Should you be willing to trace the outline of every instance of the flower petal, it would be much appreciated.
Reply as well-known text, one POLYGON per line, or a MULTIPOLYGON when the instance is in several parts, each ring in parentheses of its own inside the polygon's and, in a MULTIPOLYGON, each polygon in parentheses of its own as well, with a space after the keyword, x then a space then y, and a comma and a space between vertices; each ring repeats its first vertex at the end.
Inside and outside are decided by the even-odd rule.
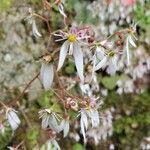
POLYGON ((64 131, 63 129, 64 137, 66 137, 68 135, 70 126, 69 127, 69 122, 70 121, 66 120, 64 126, 64 131))
POLYGON ((129 42, 132 46, 136 48, 136 45, 134 41, 130 35, 128 38, 129 42))
POLYGON ((45 90, 49 90, 51 87, 53 81, 54 75, 53 65, 51 64, 47 64, 43 63, 41 68, 40 75, 41 80, 44 88, 45 90))
POLYGON ((69 48, 69 42, 67 41, 65 41, 62 46, 60 50, 59 61, 57 71, 60 70, 64 63, 65 59, 67 55, 67 52, 69 48))
POLYGON ((62 4, 59 4, 58 7, 58 9, 61 14, 62 15, 66 18, 67 17, 64 11, 64 8, 62 4))
POLYGON ((82 82, 84 82, 83 69, 84 68, 83 63, 83 53, 80 46, 79 47, 78 43, 74 43, 74 47, 73 54, 75 61, 76 68, 79 76, 82 82))
POLYGON ((9 122, 12 129, 15 130, 17 129, 20 123, 20 119, 19 118, 15 112, 16 111, 10 110, 9 110, 6 116, 8 120, 8 122, 9 122))
POLYGON ((58 133, 61 131, 60 128, 60 126, 58 124, 56 119, 54 115, 52 114, 50 117, 49 121, 49 125, 51 129, 58 133))
POLYGON ((107 61, 107 56, 106 56, 95 66, 94 70, 96 71, 103 67, 107 61))
POLYGON ((53 140, 51 141, 54 146, 56 149, 57 150, 61 150, 59 145, 57 141, 55 140, 53 140))
POLYGON ((42 125, 41 123, 42 129, 46 129, 48 126, 49 120, 49 116, 45 114, 42 118, 42 125))
POLYGON ((127 65, 130 65, 130 59, 129 46, 129 39, 127 37, 126 45, 126 49, 127 61, 127 65))
POLYGON ((34 36, 37 37, 41 37, 42 36, 39 32, 36 25, 34 18, 32 21, 32 31, 34 36))

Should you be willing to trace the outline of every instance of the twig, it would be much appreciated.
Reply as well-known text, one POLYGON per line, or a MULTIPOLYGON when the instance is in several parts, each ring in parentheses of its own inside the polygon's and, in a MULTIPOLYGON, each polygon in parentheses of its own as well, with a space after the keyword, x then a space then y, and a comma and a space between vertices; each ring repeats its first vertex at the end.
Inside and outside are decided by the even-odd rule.
POLYGON ((9 105, 12 105, 18 101, 24 96, 25 92, 30 86, 35 79, 37 79, 40 73, 39 73, 31 80, 30 81, 26 86, 22 92, 18 97, 11 101, 13 102, 9 103, 9 105))

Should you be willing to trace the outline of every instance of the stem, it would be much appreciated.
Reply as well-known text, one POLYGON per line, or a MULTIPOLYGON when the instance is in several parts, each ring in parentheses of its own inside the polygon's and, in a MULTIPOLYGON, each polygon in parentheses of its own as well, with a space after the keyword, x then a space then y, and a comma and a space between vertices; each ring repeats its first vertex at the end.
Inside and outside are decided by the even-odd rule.
POLYGON ((7 107, 4 103, 0 101, 0 103, 3 107, 7 109, 7 107))
POLYGON ((26 86, 22 92, 18 97, 13 100, 12 101, 10 104, 11 105, 17 102, 18 101, 24 96, 25 92, 30 86, 35 79, 37 79, 40 73, 37 73, 39 74, 35 74, 37 75, 31 80, 30 81, 26 86))

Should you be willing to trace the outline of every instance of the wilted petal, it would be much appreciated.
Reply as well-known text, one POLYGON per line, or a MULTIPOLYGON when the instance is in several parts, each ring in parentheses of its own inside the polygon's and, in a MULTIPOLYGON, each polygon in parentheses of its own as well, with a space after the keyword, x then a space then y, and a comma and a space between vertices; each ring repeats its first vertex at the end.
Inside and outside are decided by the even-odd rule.
POLYGON ((79 47, 78 43, 75 43, 74 46, 73 54, 75 61, 76 68, 79 76, 82 82, 84 82, 83 69, 84 68, 83 63, 83 53, 80 46, 79 47))
POLYGON ((53 81, 54 73, 53 66, 54 65, 50 64, 43 63, 41 68, 40 75, 41 80, 44 88, 45 90, 49 90, 51 87, 53 81))
POLYGON ((42 36, 39 32, 36 25, 34 18, 32 21, 32 31, 34 36, 37 37, 41 37, 42 36))
POLYGON ((59 61, 57 70, 60 70, 64 63, 65 59, 67 55, 67 52, 69 48, 69 42, 67 41, 65 41, 62 46, 60 50, 59 61))
POLYGON ((107 56, 106 56, 96 65, 94 70, 96 71, 103 67, 106 63, 107 61, 107 56))

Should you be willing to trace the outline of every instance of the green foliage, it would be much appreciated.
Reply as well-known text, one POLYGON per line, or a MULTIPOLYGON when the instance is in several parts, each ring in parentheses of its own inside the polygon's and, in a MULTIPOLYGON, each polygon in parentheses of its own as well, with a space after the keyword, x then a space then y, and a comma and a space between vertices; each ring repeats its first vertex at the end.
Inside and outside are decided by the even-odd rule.
POLYGON ((12 139, 13 135, 13 131, 12 130, 8 124, 9 123, 5 123, 4 127, 5 125, 5 130, 3 134, 1 132, 0 135, 0 150, 3 150, 9 143, 12 139))
POLYGON ((65 66, 65 72, 67 75, 71 75, 75 74, 75 66, 74 62, 70 61, 69 60, 65 66))
POLYGON ((93 18, 91 14, 90 10, 87 9, 87 6, 91 3, 87 1, 73 0, 68 0, 70 1, 66 1, 67 10, 71 12, 75 15, 74 19, 79 23, 89 23, 96 24, 98 21, 98 17, 93 18))
POLYGON ((150 9, 150 1, 148 2, 144 5, 144 6, 139 3, 137 5, 135 11, 135 17, 136 21, 145 26, 150 26, 150 16, 147 11, 148 10, 150 9))
POLYGON ((38 104, 42 107, 46 108, 52 106, 52 105, 50 101, 50 98, 51 100, 54 96, 54 93, 49 91, 43 91, 41 95, 38 100, 38 104))
POLYGON ((146 136, 149 136, 150 132, 148 132, 146 131, 150 131, 150 111, 149 113, 150 103, 149 93, 150 92, 146 91, 144 93, 137 95, 125 94, 120 96, 118 95, 114 92, 110 92, 110 93, 106 99, 105 101, 105 105, 108 107, 112 106, 115 107, 117 114, 116 116, 113 124, 114 130, 113 138, 115 142, 114 143, 119 142, 119 146, 117 147, 121 148, 129 146, 129 147, 134 149, 138 147, 139 146, 139 142, 141 142, 142 138, 146 136))
POLYGON ((0 11, 3 10, 8 10, 6 9, 10 8, 11 4, 12 4, 13 0, 0 0, 0 11))
POLYGON ((73 150, 85 150, 85 148, 83 147, 84 146, 79 143, 75 143, 77 144, 73 145, 73 150))
POLYGON ((40 134, 39 132, 40 130, 38 126, 35 125, 32 127, 33 128, 28 130, 26 135, 27 143, 28 148, 31 149, 36 146, 38 138, 40 134))
POLYGON ((125 75, 116 75, 114 76, 108 76, 102 77, 101 75, 98 79, 98 81, 102 83, 104 86, 106 88, 110 90, 113 90, 116 86, 117 81, 120 80, 125 80, 129 78, 125 75))

